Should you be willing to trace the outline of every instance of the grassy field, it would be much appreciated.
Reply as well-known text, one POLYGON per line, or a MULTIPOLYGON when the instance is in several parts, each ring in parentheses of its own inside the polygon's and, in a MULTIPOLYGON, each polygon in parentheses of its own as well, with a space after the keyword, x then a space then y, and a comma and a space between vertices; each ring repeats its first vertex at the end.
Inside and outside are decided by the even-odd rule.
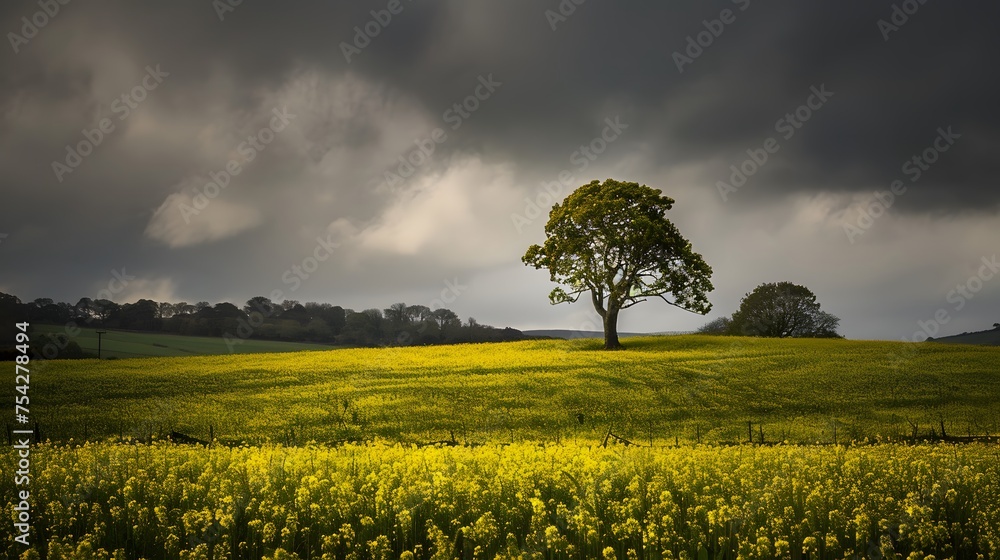
POLYGON ((206 440, 211 429, 216 437, 250 443, 372 441, 419 443, 450 439, 471 443, 527 441, 600 441, 607 431, 636 442, 747 442, 750 422, 755 441, 803 443, 887 439, 940 432, 942 423, 950 435, 998 435, 1000 427, 1000 348, 835 340, 782 340, 696 336, 633 338, 624 352, 604 352, 596 340, 522 342, 501 344, 371 349, 342 349, 324 352, 114 360, 53 361, 32 382, 33 413, 46 436, 56 440, 115 437, 143 439, 175 430, 206 440))
MULTIPOLYGON (((238 344, 234 344, 232 352, 221 337, 204 337, 169 334, 120 331, 111 330, 102 336, 101 345, 101 354, 103 358, 168 357, 206 355, 227 355, 231 353, 274 353, 315 350, 329 350, 332 345, 247 339, 238 344)), ((73 338, 85 352, 97 354, 98 344, 98 337, 95 329, 81 329, 79 335, 73 338)), ((39 334, 65 334, 65 326, 46 325, 33 325, 33 330, 39 334)))
MULTIPOLYGON (((1000 424, 1000 348, 833 340, 778 340, 693 336, 630 338, 625 351, 605 353, 597 340, 555 340, 482 345, 340 350, 278 354, 43 362, 31 366, 31 414, 51 442, 31 448, 31 549, 14 542, 16 525, 0 524, 0 558, 295 559, 630 559, 1000 558, 1000 449, 995 444, 887 443, 913 433, 997 435, 1000 424), (163 438, 173 430, 207 440, 211 429, 217 440, 213 446, 171 444, 163 438), (756 444, 717 445, 747 441, 749 421, 756 444)), ((0 471, 13 474, 20 458, 9 447, 0 453, 0 471)), ((23 488, 4 475, 0 489, 6 497, 23 488)), ((7 520, 20 515, 12 498, 2 505, 7 520)))

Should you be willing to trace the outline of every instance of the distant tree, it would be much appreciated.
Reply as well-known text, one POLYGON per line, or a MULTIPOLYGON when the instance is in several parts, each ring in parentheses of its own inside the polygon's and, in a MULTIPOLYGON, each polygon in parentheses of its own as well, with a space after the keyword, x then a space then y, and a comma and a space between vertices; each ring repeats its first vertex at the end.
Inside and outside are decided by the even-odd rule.
POLYGON ((46 306, 54 304, 54 300, 50 298, 38 298, 33 300, 33 304, 38 308, 42 308, 46 306))
POLYGON ((839 318, 825 311, 820 311, 816 316, 812 333, 806 336, 817 338, 835 338, 840 336, 837 332, 840 320, 839 318))
POLYGON ((67 302, 57 302, 56 305, 61 309, 63 314, 71 320, 75 315, 75 306, 67 302))
POLYGON ((15 338, 17 333, 21 332, 15 325, 28 320, 27 309, 28 305, 23 304, 20 299, 12 295, 0 292, 0 353, 9 348, 12 352, 15 345, 15 338))
POLYGON ((368 309, 361 312, 352 312, 346 315, 346 322, 339 339, 341 343, 363 346, 372 346, 380 344, 382 340, 382 324, 383 318, 382 311, 378 309, 368 309))
POLYGON ((178 302, 175 306, 175 314, 180 315, 187 315, 192 314, 197 311, 196 307, 186 302, 178 302))
POLYGON ((158 305, 158 319, 168 319, 177 313, 175 304, 168 302, 160 302, 158 305))
POLYGON ((304 338, 306 331, 304 327, 296 320, 276 320, 276 331, 279 338, 287 340, 301 340, 304 338))
POLYGON ((787 282, 762 284, 744 297, 738 310, 733 314, 731 327, 732 333, 748 336, 775 337, 837 337, 836 329, 839 323, 838 318, 821 310, 814 293, 806 287, 787 282))
POLYGON ((396 303, 383 310, 384 323, 384 335, 388 343, 398 344, 404 342, 408 342, 411 335, 407 335, 407 330, 410 324, 410 318, 407 312, 407 305, 404 303, 396 303))
POLYGON ((305 326, 305 331, 306 337, 310 340, 320 342, 328 342, 333 340, 334 335, 332 330, 326 322, 321 319, 317 318, 312 320, 305 326))
POLYGON ((154 301, 146 299, 140 299, 134 303, 121 306, 118 312, 114 315, 119 327, 126 329, 143 330, 159 330, 158 325, 159 304, 154 301))
POLYGON ((1000 330, 1000 322, 993 324, 994 329, 1000 330))
POLYGON ((93 319, 96 315, 94 305, 94 301, 88 297, 82 297, 74 307, 74 314, 80 319, 85 321, 93 319))
POLYGON ((409 318, 410 322, 417 323, 429 319, 431 315, 431 311, 429 307, 422 305, 412 305, 406 307, 406 312, 409 318))
POLYGON ((299 322, 300 325, 306 325, 311 319, 309 311, 302 305, 296 302, 294 305, 287 307, 280 315, 281 320, 291 320, 299 322))
POLYGON ((719 335, 731 334, 732 320, 728 317, 720 317, 704 325, 696 331, 700 334, 719 335))
POLYGON ((577 301, 583 293, 589 292, 594 307, 604 321, 605 349, 621 348, 617 332, 619 312, 652 297, 659 297, 669 304, 684 310, 704 314, 712 309, 706 294, 713 289, 710 279, 712 270, 666 216, 675 201, 648 186, 609 179, 602 183, 595 181, 581 187, 553 206, 545 228, 546 240, 543 245, 531 245, 522 259, 525 264, 549 271, 551 280, 568 288, 556 287, 548 297, 553 304, 577 301))
POLYGON ((436 323, 439 328, 444 328, 461 326, 461 321, 457 314, 450 310, 445 308, 440 308, 433 311, 431 315, 432 320, 436 323))
POLYGON ((410 322, 410 317, 407 312, 408 306, 404 303, 395 303, 384 310, 384 315, 385 319, 395 326, 399 326, 404 324, 410 322))
POLYGON ((29 317, 32 322, 44 324, 64 324, 71 320, 71 315, 70 306, 64 306, 54 303, 48 303, 38 306, 38 302, 51 301, 51 299, 45 298, 39 298, 32 303, 37 307, 29 308, 29 317))
POLYGON ((99 299, 93 301, 93 308, 96 316, 102 324, 106 322, 119 311, 121 306, 115 302, 107 299, 99 299))
POLYGON ((237 319, 245 317, 245 313, 234 304, 227 302, 222 302, 213 306, 213 310, 216 317, 223 318, 233 318, 237 319))
POLYGON ((248 315, 255 313, 259 313, 266 318, 273 316, 279 307, 274 304, 271 299, 264 296, 256 296, 249 299, 243 307, 244 312, 248 315))
POLYGON ((339 306, 332 306, 323 309, 317 316, 326 322, 330 328, 334 336, 338 335, 344 327, 346 320, 346 314, 344 309, 339 306))
MULTIPOLYGON (((524 340, 526 335, 514 329, 499 329, 481 324, 470 316, 466 325, 449 309, 431 310, 428 306, 394 304, 384 310, 372 309, 357 312, 327 303, 308 302, 304 304, 293 303, 290 308, 260 322, 253 321, 252 338, 297 341, 336 342, 361 346, 431 344, 524 340)), ((109 300, 82 298, 74 305, 42 298, 25 304, 13 295, 0 293, 0 333, 9 335, 0 338, 0 361, 13 357, 16 323, 21 321, 62 323, 74 320, 102 327, 165 332, 196 336, 220 336, 235 332, 248 317, 246 311, 256 312, 270 303, 277 309, 282 308, 266 298, 251 298, 243 309, 225 301, 213 306, 203 301, 196 306, 183 302, 175 304, 144 299, 121 305, 109 300)), ((59 358, 93 357, 64 337, 36 336, 30 333, 34 348, 39 351, 49 341, 59 348, 59 358)))
POLYGON ((289 300, 283 300, 280 304, 283 310, 288 311, 296 306, 301 305, 299 301, 295 300, 289 300))

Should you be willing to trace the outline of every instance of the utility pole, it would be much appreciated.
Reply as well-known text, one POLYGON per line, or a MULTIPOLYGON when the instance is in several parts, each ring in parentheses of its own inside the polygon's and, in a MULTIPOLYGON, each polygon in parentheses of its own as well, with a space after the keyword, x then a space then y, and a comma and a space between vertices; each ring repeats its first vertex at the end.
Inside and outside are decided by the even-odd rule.
POLYGON ((95 331, 98 336, 98 359, 101 359, 101 339, 103 334, 106 334, 107 331, 102 331, 98 330, 100 331, 95 331))

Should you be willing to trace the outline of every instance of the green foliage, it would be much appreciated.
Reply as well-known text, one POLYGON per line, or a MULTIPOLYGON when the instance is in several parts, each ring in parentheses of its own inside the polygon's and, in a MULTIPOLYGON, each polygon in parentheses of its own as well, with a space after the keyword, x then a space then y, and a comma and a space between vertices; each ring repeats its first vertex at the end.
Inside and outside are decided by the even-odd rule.
POLYGON ((712 308, 706 296, 713 288, 710 279, 712 270, 665 215, 675 202, 657 190, 639 184, 608 179, 602 183, 596 180, 579 188, 553 207, 545 228, 546 240, 544 244, 530 246, 522 259, 525 264, 549 271, 551 280, 559 285, 548 297, 553 304, 577 301, 583 293, 589 292, 595 308, 605 321, 606 347, 617 347, 617 319, 619 311, 656 296, 681 309, 704 314, 712 308))
MULTIPOLYGON (((237 340, 238 351, 282 351, 293 348, 274 345, 274 341, 304 343, 293 349, 306 349, 317 347, 308 343, 368 346, 510 341, 528 338, 522 333, 511 328, 500 329, 485 325, 463 325, 455 312, 442 308, 432 310, 425 306, 407 306, 403 303, 394 304, 384 315, 380 309, 370 309, 357 313, 331 304, 285 300, 279 304, 262 295, 250 298, 242 308, 227 302, 212 305, 205 301, 196 304, 160 302, 142 299, 134 303, 121 305, 102 299, 81 298, 75 306, 64 302, 54 303, 50 298, 39 298, 30 303, 22 303, 17 297, 0 293, 0 332, 9 334, 0 341, 0 360, 12 357, 13 324, 22 320, 52 332, 71 332, 81 327, 134 331, 146 333, 166 333, 216 339, 196 342, 170 338, 155 341, 143 353, 121 348, 123 356, 209 354, 233 351, 224 339, 237 340), (208 346, 206 351, 190 348, 208 346)), ((71 358, 68 352, 60 352, 58 358, 71 358)))
POLYGON ((728 317, 720 317, 705 324, 697 330, 697 334, 718 335, 727 335, 732 333, 732 320, 728 317))
POLYGON ((787 282, 762 284, 744 297, 738 310, 733 314, 730 326, 731 333, 745 336, 830 338, 838 336, 836 332, 839 321, 837 317, 822 311, 814 293, 806 287, 787 282))

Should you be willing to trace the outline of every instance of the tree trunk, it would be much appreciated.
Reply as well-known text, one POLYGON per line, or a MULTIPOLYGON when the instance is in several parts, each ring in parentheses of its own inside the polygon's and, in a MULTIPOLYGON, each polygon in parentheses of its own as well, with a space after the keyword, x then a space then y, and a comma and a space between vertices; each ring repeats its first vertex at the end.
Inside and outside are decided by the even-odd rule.
POLYGON ((616 350, 622 348, 618 338, 617 327, 617 322, 619 310, 610 306, 604 316, 604 325, 605 343, 604 348, 608 350, 616 350))

